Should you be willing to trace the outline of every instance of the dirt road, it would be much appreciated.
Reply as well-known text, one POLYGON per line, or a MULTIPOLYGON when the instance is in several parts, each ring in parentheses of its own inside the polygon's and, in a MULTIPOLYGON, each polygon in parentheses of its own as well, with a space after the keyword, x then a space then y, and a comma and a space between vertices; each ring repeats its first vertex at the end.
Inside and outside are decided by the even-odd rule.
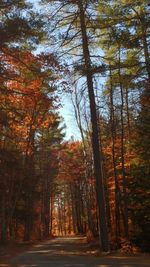
POLYGON ((17 267, 120 267, 150 267, 150 258, 142 256, 140 257, 115 256, 111 255, 103 256, 95 256, 91 254, 93 252, 90 252, 87 244, 85 238, 77 237, 67 238, 58 238, 44 242, 38 245, 36 245, 30 250, 15 258, 11 261, 11 265, 17 267))

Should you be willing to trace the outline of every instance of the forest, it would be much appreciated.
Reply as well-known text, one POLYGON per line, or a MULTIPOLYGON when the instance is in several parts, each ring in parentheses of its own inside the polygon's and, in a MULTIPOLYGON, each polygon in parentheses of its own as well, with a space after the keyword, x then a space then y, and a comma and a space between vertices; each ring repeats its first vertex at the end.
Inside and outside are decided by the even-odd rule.
POLYGON ((119 248, 130 249, 134 246, 138 246, 142 251, 149 251, 150 229, 150 62, 149 54, 150 34, 150 7, 147 0, 59 0, 0 0, 0 7, 0 106, 0 244, 4 244, 12 240, 43 240, 51 236, 86 235, 89 239, 98 238, 100 249, 105 252, 119 248), (72 106, 73 120, 80 135, 80 139, 73 137, 68 140, 65 136, 66 127, 60 111, 62 107, 62 97, 72 106))

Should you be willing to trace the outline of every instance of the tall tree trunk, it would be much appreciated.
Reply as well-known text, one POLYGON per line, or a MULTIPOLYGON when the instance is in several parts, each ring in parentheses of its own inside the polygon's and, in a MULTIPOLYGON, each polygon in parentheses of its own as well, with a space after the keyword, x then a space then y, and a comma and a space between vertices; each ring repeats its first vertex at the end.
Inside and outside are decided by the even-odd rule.
POLYGON ((111 130, 112 148, 112 157, 113 169, 115 185, 115 221, 116 227, 115 225, 116 231, 116 242, 119 242, 120 232, 120 200, 121 202, 120 195, 120 190, 118 182, 117 170, 116 165, 115 148, 115 126, 114 109, 113 92, 112 75, 111 65, 109 66, 110 76, 110 116, 111 130))
POLYGON ((131 134, 130 119, 129 104, 129 103, 128 88, 124 89, 126 90, 125 93, 125 99, 126 105, 127 119, 127 126, 128 136, 128 140, 130 143, 131 134))
POLYGON ((88 91, 90 104, 91 119, 92 129, 92 143, 94 162, 95 175, 96 183, 97 201, 99 209, 100 229, 101 246, 103 251, 108 251, 109 249, 108 234, 107 223, 106 212, 105 195, 104 190, 103 175, 101 166, 102 158, 101 160, 99 141, 98 131, 97 118, 96 106, 94 92, 92 75, 91 70, 90 55, 89 50, 88 39, 86 29, 85 16, 83 2, 82 0, 78 0, 79 14, 80 18, 80 22, 82 37, 82 44, 85 67, 87 82, 88 91))
POLYGON ((121 111, 120 109, 121 115, 120 113, 121 119, 121 156, 122 172, 123 184, 122 182, 123 188, 123 193, 124 211, 124 220, 125 236, 128 240, 129 235, 128 234, 128 209, 127 192, 126 180, 125 165, 125 158, 124 141, 124 120, 123 115, 124 103, 124 99, 123 88, 121 76, 121 67, 120 69, 121 61, 121 49, 119 45, 119 59, 118 57, 119 63, 118 69, 119 83, 120 87, 121 101, 121 111))
POLYGON ((75 208, 75 200, 74 193, 74 189, 71 183, 70 184, 71 199, 72 211, 72 217, 73 231, 75 235, 77 232, 77 225, 76 221, 77 223, 75 208))
POLYGON ((53 229, 53 216, 54 202, 53 204, 54 200, 53 202, 53 196, 51 191, 50 198, 50 228, 49 233, 50 231, 50 235, 52 235, 53 229))
POLYGON ((34 170, 34 145, 35 131, 36 130, 32 129, 32 125, 31 123, 30 128, 28 142, 26 151, 25 162, 25 184, 26 188, 25 201, 25 214, 24 233, 24 241, 29 241, 30 239, 30 234, 32 229, 33 223, 33 189, 35 185, 34 182, 35 175, 34 170), (32 177, 32 181, 31 179, 32 177))
POLYGON ((5 189, 2 193, 1 198, 1 212, 0 216, 1 222, 1 235, 0 239, 2 243, 5 243, 7 240, 7 230, 8 224, 7 226, 6 210, 6 204, 7 206, 6 201, 6 191, 5 189))

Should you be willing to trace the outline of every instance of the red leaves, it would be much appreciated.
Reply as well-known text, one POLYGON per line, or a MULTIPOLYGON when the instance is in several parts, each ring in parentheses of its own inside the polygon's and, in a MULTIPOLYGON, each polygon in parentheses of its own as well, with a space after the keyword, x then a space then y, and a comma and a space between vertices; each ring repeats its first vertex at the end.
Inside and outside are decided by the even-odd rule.
POLYGON ((53 69, 52 71, 53 65, 58 65, 57 61, 56 61, 52 55, 45 55, 35 56, 29 51, 20 51, 16 49, 4 49, 1 54, 0 58, 2 62, 5 67, 5 75, 1 79, 3 85, 0 97, 0 101, 5 108, 7 114, 7 118, 10 132, 13 140, 17 138, 19 146, 25 149, 25 145, 26 141, 29 137, 31 131, 35 132, 40 130, 42 128, 49 128, 55 119, 53 114, 52 116, 49 111, 54 109, 54 98, 47 96, 47 92, 52 92, 53 90, 52 85, 49 85, 49 82, 54 80, 53 69), (51 76, 49 71, 49 70, 51 70, 51 76))
POLYGON ((80 181, 83 179, 84 175, 85 168, 84 163, 81 146, 81 144, 78 140, 78 142, 68 142, 64 143, 64 147, 63 148, 61 152, 60 150, 60 167, 59 176, 58 178, 62 180, 67 180, 71 182, 80 181))

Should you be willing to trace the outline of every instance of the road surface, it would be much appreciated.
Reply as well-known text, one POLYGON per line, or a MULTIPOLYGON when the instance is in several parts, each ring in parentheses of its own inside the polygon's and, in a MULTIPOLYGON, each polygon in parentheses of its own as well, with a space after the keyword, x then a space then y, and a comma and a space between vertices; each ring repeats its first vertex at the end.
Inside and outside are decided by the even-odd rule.
POLYGON ((150 267, 150 262, 147 256, 145 258, 143 255, 140 257, 115 256, 111 255, 103 256, 105 255, 99 256, 95 256, 90 252, 87 244, 85 238, 77 237, 56 238, 52 240, 48 240, 40 244, 36 245, 30 250, 15 258, 11 261, 11 265, 17 267, 120 267, 150 267))

